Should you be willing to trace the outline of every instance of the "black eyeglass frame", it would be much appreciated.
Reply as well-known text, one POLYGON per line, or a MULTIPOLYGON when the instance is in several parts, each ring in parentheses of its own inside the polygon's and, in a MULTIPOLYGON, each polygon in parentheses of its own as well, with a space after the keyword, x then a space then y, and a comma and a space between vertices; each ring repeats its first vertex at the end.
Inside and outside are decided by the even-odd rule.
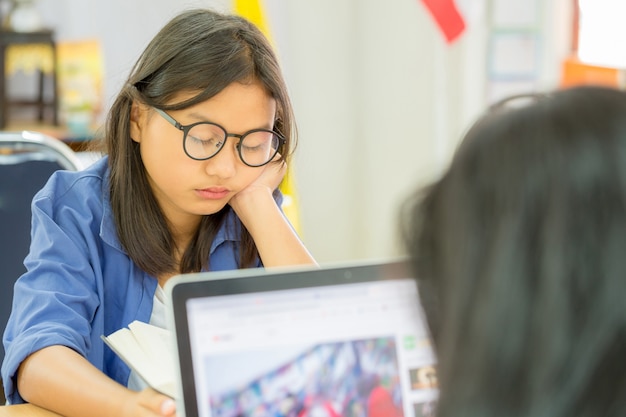
POLYGON ((211 122, 198 122, 187 125, 182 125, 167 113, 159 108, 153 107, 155 111, 173 126, 183 132, 183 150, 188 157, 194 160, 202 161, 210 159, 216 156, 224 147, 228 138, 231 137, 238 138, 239 142, 236 146, 240 160, 246 165, 252 167, 260 167, 266 165, 272 161, 281 148, 286 143, 286 139, 279 133, 268 129, 253 129, 241 135, 227 132, 223 127, 218 124, 211 122), (186 141, 189 130, 198 125, 209 125, 216 126, 224 132, 224 139, 216 152, 210 156, 205 158, 198 158, 191 155, 187 152, 186 141), (279 139, 279 143, 273 155, 264 163, 257 165, 247 163, 243 158, 240 145, 246 136, 256 132, 266 132, 271 133, 279 139))

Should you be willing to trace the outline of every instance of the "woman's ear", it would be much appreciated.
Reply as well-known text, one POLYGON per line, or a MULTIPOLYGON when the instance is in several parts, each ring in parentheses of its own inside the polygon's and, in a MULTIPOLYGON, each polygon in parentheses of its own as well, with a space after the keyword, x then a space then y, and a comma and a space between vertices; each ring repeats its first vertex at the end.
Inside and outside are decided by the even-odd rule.
POLYGON ((146 110, 146 106, 139 102, 135 100, 131 105, 130 118, 130 135, 132 140, 140 144, 142 135, 141 136, 142 128, 145 124, 146 110))

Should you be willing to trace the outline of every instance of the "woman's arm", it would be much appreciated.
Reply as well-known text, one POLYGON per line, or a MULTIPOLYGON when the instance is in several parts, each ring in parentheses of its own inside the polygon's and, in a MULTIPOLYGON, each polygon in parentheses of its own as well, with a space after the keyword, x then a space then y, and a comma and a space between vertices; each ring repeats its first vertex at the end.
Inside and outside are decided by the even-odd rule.
POLYGON ((83 357, 71 349, 63 346, 50 346, 31 354, 18 368, 17 384, 21 395, 26 401, 69 417, 102 416, 135 417, 175 416, 175 406, 173 400, 150 389, 139 392, 132 391, 109 378, 91 364, 83 357))
POLYGON ((255 242, 261 259, 265 267, 311 264, 317 264, 287 220, 274 199, 272 193, 278 186, 286 171, 286 164, 282 162, 274 162, 267 165, 264 171, 256 181, 233 197, 229 203, 237 215, 250 233, 255 242))

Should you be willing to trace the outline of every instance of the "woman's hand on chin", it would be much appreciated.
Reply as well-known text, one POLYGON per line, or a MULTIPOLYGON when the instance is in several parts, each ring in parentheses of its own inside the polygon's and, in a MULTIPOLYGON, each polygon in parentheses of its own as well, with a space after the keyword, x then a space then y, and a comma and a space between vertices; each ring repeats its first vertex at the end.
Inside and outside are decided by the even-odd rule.
POLYGON ((264 198, 268 195, 271 197, 274 190, 278 188, 287 171, 287 166, 286 161, 278 160, 279 156, 278 154, 273 161, 258 169, 262 169, 263 171, 260 176, 246 187, 233 196, 229 202, 231 206, 240 217, 244 215, 246 207, 254 204, 256 198, 264 198))

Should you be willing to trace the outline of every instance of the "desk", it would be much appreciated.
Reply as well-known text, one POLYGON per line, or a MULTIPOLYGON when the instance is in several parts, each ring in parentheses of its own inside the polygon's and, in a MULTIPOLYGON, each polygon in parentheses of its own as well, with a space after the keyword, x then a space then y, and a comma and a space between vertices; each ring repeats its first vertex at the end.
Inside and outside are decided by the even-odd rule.
POLYGON ((55 413, 36 406, 31 404, 23 404, 19 405, 0 406, 0 417, 59 417, 61 416, 55 413))
POLYGON ((7 109, 11 101, 7 98, 6 83, 6 65, 5 61, 7 48, 12 45, 46 44, 51 46, 53 55, 52 74, 53 99, 51 103, 44 103, 44 89, 43 87, 44 75, 43 69, 39 71, 39 92, 36 100, 30 101, 13 102, 13 104, 32 105, 36 105, 39 111, 38 117, 40 122, 43 120, 44 108, 48 106, 52 106, 52 124, 58 125, 58 107, 56 65, 56 45, 54 39, 54 34, 52 30, 44 30, 36 32, 15 32, 0 29, 0 128, 6 127, 8 113, 7 109))

